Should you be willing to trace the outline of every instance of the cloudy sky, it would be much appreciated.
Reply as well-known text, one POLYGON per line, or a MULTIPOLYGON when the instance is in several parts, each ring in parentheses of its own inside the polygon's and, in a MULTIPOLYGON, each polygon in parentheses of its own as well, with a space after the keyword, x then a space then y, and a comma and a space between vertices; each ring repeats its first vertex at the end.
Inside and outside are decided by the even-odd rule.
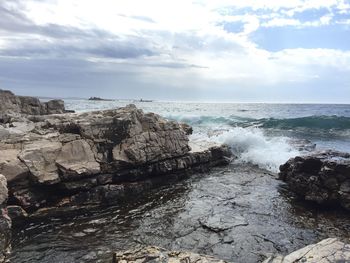
POLYGON ((149 0, 145 1, 135 0, 0 0, 0 89, 10 89, 18 94, 63 97, 80 97, 99 96, 109 98, 143 98, 169 100, 184 100, 262 102, 327 102, 350 103, 350 0, 194 0, 149 0))

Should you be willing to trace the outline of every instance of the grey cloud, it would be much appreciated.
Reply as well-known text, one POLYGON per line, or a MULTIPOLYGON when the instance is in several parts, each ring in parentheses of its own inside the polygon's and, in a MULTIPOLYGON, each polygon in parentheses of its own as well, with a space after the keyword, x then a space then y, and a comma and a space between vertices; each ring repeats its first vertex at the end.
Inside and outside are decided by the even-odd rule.
POLYGON ((64 26, 53 24, 44 25, 44 26, 35 24, 19 11, 0 5, 0 33, 4 30, 7 37, 8 33, 20 35, 10 46, 5 49, 0 50, 0 55, 5 56, 23 57, 40 56, 38 57, 53 56, 61 57, 70 56, 98 56, 106 58, 119 58, 123 59, 130 58, 136 58, 142 56, 151 56, 158 53, 141 38, 131 36, 125 40, 122 40, 117 36, 102 30, 96 29, 83 30, 78 28, 64 26), (55 39, 49 42, 36 37, 35 34, 55 39))
POLYGON ((97 96, 113 98, 133 98, 166 99, 170 97, 174 99, 184 99, 194 98, 199 95, 197 88, 187 89, 174 87, 172 82, 168 84, 161 83, 146 76, 142 72, 130 70, 125 71, 125 64, 116 64, 107 71, 102 69, 96 64, 91 62, 72 59, 34 59, 25 61, 10 59, 0 59, 0 88, 10 89, 18 94, 63 97, 84 97, 97 96))
POLYGON ((137 58, 143 56, 150 56, 158 54, 146 48, 140 48, 132 42, 122 43, 113 40, 111 43, 103 43, 99 42, 90 44, 88 46, 84 46, 84 41, 81 41, 80 45, 74 45, 70 43, 66 44, 53 43, 48 43, 44 41, 36 41, 36 44, 27 44, 23 43, 15 46, 0 50, 0 56, 9 57, 38 57, 36 58, 45 57, 73 57, 77 58, 96 57, 109 58, 113 59, 117 58, 118 59, 137 58))

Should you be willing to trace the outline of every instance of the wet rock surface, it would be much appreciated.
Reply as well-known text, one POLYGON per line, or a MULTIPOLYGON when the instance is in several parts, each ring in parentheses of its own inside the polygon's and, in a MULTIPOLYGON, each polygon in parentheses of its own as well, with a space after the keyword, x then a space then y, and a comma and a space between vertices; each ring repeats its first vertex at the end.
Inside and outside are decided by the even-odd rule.
POLYGON ((189 252, 173 251, 168 251, 164 249, 157 247, 146 247, 144 248, 136 249, 128 251, 122 252, 116 252, 113 256, 113 263, 122 262, 138 263, 150 261, 151 260, 156 262, 169 263, 167 262, 180 263, 184 262, 193 263, 224 263, 226 262, 212 257, 189 252))
POLYGON ((315 202, 319 204, 332 205, 339 205, 350 211, 350 154, 333 151, 325 151, 311 154, 304 156, 299 156, 291 159, 280 167, 279 177, 288 184, 289 188, 290 189, 306 200, 315 202))
POLYGON ((12 262, 110 262, 113 252, 133 249, 138 246, 159 246, 171 251, 186 251, 213 256, 231 262, 262 262, 271 254, 286 255, 301 248, 332 236, 338 236, 343 242, 349 238, 350 228, 349 212, 345 210, 324 209, 301 202, 285 188, 284 184, 274 176, 254 166, 233 164, 224 168, 215 168, 209 172, 199 173, 184 180, 167 184, 155 189, 140 193, 132 198, 128 198, 114 206, 103 208, 91 208, 77 211, 76 215, 61 217, 53 216, 38 220, 33 217, 30 222, 14 231, 12 262))

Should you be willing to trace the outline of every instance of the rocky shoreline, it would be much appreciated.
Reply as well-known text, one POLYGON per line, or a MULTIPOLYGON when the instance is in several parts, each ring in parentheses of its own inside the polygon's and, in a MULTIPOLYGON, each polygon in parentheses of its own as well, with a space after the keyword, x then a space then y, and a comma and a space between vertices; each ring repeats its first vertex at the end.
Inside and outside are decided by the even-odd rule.
MULTIPOLYGON (((329 238, 319 242, 319 243, 310 245, 293 252, 285 256, 279 255, 274 255, 267 258, 263 263, 296 263, 300 262, 307 263, 312 263, 347 262, 350 258, 350 244, 346 244, 334 238, 329 238)), ((194 263, 230 263, 230 262, 221 260, 213 257, 189 252, 177 251, 170 251, 157 247, 145 247, 123 252, 117 252, 113 254, 112 263, 118 263, 122 262, 137 263, 146 262, 151 259, 157 262, 167 263, 168 262, 179 263, 183 262, 194 263)))
MULTIPOLYGON (((167 120, 156 114, 146 113, 132 105, 116 109, 81 113, 75 113, 65 110, 63 101, 55 100, 42 103, 37 98, 15 96, 12 92, 0 90, 0 228, 1 234, 0 250, 0 262, 5 262, 10 250, 11 230, 11 218, 14 226, 31 218, 48 218, 54 215, 60 215, 91 206, 119 204, 131 196, 136 196, 158 186, 172 183, 186 177, 195 172, 208 171, 211 167, 229 164, 233 157, 228 146, 211 144, 190 140, 188 135, 192 133, 192 128, 188 125, 167 120)), ((286 182, 289 189, 306 200, 328 205, 339 205, 348 210, 350 206, 350 154, 326 152, 293 158, 280 167, 280 179, 286 182)), ((149 257, 148 253, 162 262, 174 261, 179 262, 224 262, 214 258, 186 252, 170 252, 156 247, 136 252, 119 252, 114 255, 114 262, 141 262, 143 257, 149 257)), ((327 240, 313 246, 325 252, 322 260, 331 255, 339 255, 340 260, 350 258, 347 245, 336 240, 327 240)), ((218 234, 231 228, 232 222, 226 222, 230 227, 225 229, 225 224, 212 214, 196 222, 202 227, 218 234)), ((323 262, 313 261, 318 255, 311 255, 308 261, 302 261, 302 257, 276 256, 270 258, 265 262, 323 262)), ((248 224, 244 218, 235 216, 235 227, 248 224)))
POLYGON ((0 174, 4 175, 8 183, 9 195, 7 203, 8 211, 14 221, 22 220, 26 217, 42 213, 61 213, 84 206, 122 202, 123 198, 134 195, 163 183, 181 178, 195 171, 205 170, 217 165, 228 164, 232 154, 226 145, 211 146, 195 145, 192 150, 189 143, 188 134, 192 130, 189 126, 166 120, 154 113, 144 113, 133 105, 117 109, 77 114, 67 113, 61 101, 50 101, 44 104, 34 98, 18 97, 7 91, 1 91, 1 96, 4 106, 1 111, 3 117, 0 124, 0 174))

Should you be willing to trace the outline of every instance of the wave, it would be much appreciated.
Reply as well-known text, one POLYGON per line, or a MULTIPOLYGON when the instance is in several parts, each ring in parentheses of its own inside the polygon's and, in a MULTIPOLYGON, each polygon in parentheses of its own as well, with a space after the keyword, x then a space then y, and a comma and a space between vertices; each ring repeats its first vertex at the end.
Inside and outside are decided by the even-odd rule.
POLYGON ((258 126, 265 128, 291 129, 296 128, 305 128, 322 129, 329 130, 333 129, 338 130, 345 130, 350 129, 350 118, 342 116, 310 116, 306 117, 295 118, 281 119, 273 119, 275 118, 263 119, 257 120, 257 124, 261 124, 258 126))
POLYGON ((220 143, 225 143, 229 145, 234 153, 238 158, 239 162, 251 163, 257 165, 261 168, 274 172, 278 172, 280 165, 284 163, 290 158, 305 152, 314 150, 316 146, 314 142, 316 141, 321 144, 325 141, 336 140, 342 141, 350 136, 350 117, 336 116, 309 116, 305 117, 280 119, 274 118, 248 118, 231 115, 226 117, 206 116, 172 116, 176 120, 186 122, 194 127, 195 133, 193 137, 199 137, 220 143), (309 138, 312 142, 305 140, 309 138))
POLYGON ((257 120, 253 118, 247 118, 238 116, 234 116, 232 115, 227 117, 217 116, 209 116, 187 115, 169 115, 165 117, 172 120, 174 120, 187 123, 191 125, 207 125, 224 124, 234 126, 237 124, 241 124, 245 123, 254 122, 257 120))
POLYGON ((282 119, 274 118, 263 118, 261 119, 249 118, 231 115, 227 117, 205 116, 169 116, 170 119, 174 119, 178 121, 186 122, 192 125, 211 126, 220 124, 229 126, 234 127, 255 127, 271 129, 288 130, 310 130, 314 129, 325 131, 345 131, 350 130, 350 117, 338 116, 311 116, 295 118, 286 118, 282 119))
POLYGON ((224 143, 229 145, 232 151, 238 158, 238 162, 251 163, 257 165, 261 168, 274 172, 278 172, 280 165, 284 163, 290 158, 295 156, 300 153, 297 149, 290 144, 287 137, 267 137, 262 130, 258 128, 248 128, 236 127, 208 137, 206 134, 196 134, 191 137, 195 140, 197 139, 201 140, 205 139, 220 143, 224 143))

